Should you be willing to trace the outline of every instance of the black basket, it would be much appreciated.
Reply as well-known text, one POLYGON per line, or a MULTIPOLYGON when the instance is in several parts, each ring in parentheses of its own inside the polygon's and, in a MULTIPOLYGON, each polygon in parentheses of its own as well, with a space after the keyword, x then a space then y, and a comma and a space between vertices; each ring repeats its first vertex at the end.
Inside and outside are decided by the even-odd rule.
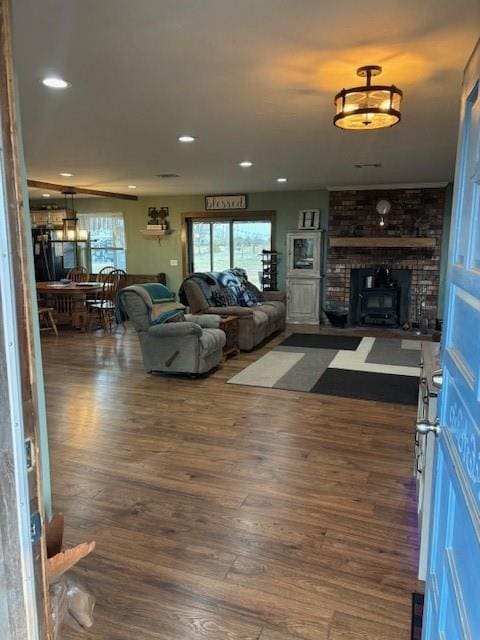
POLYGON ((324 308, 324 312, 328 319, 330 323, 333 327, 342 328, 346 326, 348 319, 348 312, 344 310, 333 310, 335 309, 325 310, 324 308))

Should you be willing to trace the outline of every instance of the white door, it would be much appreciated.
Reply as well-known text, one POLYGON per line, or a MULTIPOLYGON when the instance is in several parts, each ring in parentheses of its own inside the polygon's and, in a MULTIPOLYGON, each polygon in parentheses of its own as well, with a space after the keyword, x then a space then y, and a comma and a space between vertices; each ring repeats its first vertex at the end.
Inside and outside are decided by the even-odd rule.
POLYGON ((455 190, 447 282, 447 305, 442 350, 443 383, 439 399, 440 425, 429 427, 437 434, 436 459, 433 475, 434 495, 431 520, 431 533, 422 640, 476 640, 480 638, 479 586, 480 582, 480 46, 479 42, 466 70, 463 85, 461 118, 455 182, 455 190))

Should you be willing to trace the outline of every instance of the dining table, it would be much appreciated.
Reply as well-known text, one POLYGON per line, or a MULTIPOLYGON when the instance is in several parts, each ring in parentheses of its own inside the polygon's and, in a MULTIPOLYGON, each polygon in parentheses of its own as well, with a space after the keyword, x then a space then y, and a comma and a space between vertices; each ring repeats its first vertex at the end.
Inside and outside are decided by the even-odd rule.
POLYGON ((36 287, 37 293, 47 298, 53 308, 58 319, 70 322, 73 327, 82 331, 86 331, 88 320, 88 314, 87 299, 95 297, 106 285, 101 282, 75 282, 63 283, 60 281, 48 281, 44 282, 37 282, 36 287))

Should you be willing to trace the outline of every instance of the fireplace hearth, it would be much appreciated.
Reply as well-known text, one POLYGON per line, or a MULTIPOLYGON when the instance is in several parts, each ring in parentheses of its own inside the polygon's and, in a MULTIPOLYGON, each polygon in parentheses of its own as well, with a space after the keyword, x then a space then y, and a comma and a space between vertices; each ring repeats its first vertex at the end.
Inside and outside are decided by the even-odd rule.
MULTIPOLYGON (((446 192, 444 188, 386 188, 382 189, 335 189, 330 192, 328 230, 329 241, 327 258, 324 301, 326 308, 343 308, 349 312, 349 322, 360 325, 363 319, 368 323, 391 322, 391 310, 385 310, 386 318, 373 317, 367 310, 365 301, 362 311, 362 290, 374 288, 393 288, 373 281, 376 269, 385 264, 392 268, 392 276, 400 290, 397 297, 397 326, 421 327, 424 331, 432 328, 438 315, 437 309, 440 278, 440 256, 442 244, 442 231, 446 205, 446 192), (384 226, 380 227, 376 205, 381 198, 390 201, 391 208, 384 226), (356 274, 356 269, 366 269, 360 277, 356 274), (418 238, 418 245, 409 244, 414 238, 418 238), (371 279, 368 285, 363 278, 369 275, 371 279)), ((381 302, 378 298, 375 302, 377 310, 381 302)), ((366 297, 372 296, 372 292, 367 292, 366 297)))

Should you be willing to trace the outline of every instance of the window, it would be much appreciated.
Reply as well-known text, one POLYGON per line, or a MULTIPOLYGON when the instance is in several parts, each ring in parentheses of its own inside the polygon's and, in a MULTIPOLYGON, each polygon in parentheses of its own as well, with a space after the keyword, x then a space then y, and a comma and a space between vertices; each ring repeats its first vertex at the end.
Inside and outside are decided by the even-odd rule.
POLYGON ((90 236, 90 243, 91 273, 98 273, 104 266, 113 265, 117 268, 126 270, 126 249, 124 219, 122 213, 104 213, 100 214, 77 214, 79 228, 88 231, 90 236))
POLYGON ((191 218, 190 225, 189 262, 191 270, 195 272, 216 271, 237 267, 245 269, 251 282, 260 287, 262 265, 261 258, 262 250, 270 250, 272 246, 272 219, 266 219, 201 219, 191 218))

